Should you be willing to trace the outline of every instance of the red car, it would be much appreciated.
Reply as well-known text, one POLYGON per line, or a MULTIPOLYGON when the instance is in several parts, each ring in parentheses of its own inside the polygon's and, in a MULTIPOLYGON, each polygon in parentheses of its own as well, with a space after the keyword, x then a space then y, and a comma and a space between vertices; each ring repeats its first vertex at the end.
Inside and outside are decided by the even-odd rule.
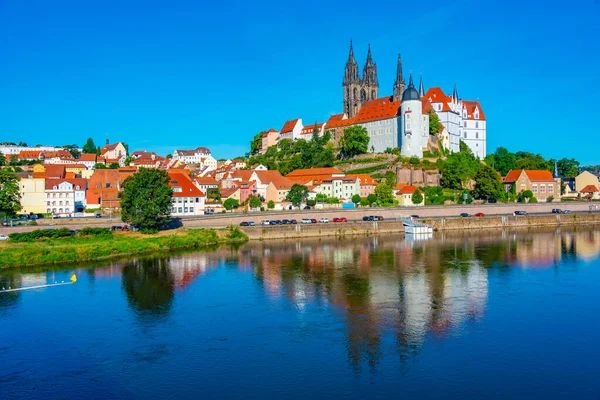
POLYGON ((479 212, 474 215, 477 217, 485 217, 485 214, 481 212, 479 212))
POLYGON ((311 219, 311 223, 316 224, 317 222, 317 220, 315 219, 311 219))
POLYGON ((347 219, 344 217, 337 217, 333 218, 333 220, 334 224, 336 222, 340 223, 343 222, 347 222, 347 219))

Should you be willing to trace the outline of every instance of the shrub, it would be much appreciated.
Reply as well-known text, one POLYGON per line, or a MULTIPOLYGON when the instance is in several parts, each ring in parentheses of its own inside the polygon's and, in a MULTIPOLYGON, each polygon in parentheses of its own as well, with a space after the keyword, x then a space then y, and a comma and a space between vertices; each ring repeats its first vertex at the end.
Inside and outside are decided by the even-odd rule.
POLYGON ((79 234, 81 235, 88 236, 108 236, 112 235, 112 232, 110 228, 92 227, 86 227, 81 230, 79 234))
POLYGON ((409 162, 410 164, 415 165, 419 164, 420 163, 420 159, 416 156, 412 156, 411 158, 410 156, 409 162))
POLYGON ((548 204, 549 203, 553 202, 554 198, 553 196, 549 196, 547 199, 548 204))
POLYGON ((248 236, 243 232, 236 226, 229 226, 228 229, 228 233, 224 236, 229 240, 248 240, 248 236))
POLYGON ((267 203, 267 207, 270 209, 273 209, 275 206, 275 204, 273 200, 271 200, 267 203))
POLYGON ((65 228, 58 229, 51 229, 35 230, 30 232, 14 233, 9 234, 11 241, 16 242, 30 242, 41 239, 48 238, 55 238, 70 237, 71 233, 69 229, 65 228))

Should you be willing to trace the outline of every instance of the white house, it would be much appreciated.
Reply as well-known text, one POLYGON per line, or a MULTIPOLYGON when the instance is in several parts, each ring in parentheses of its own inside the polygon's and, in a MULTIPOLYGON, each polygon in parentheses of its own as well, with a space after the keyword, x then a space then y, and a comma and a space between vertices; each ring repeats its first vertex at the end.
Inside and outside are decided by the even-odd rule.
POLYGON ((170 180, 169 185, 173 189, 171 215, 183 217, 203 215, 204 213, 206 199, 206 195, 195 185, 193 183, 187 175, 177 172, 169 173, 170 180))
POLYGON ((86 196, 86 179, 82 178, 76 178, 72 179, 46 179, 46 212, 58 215, 70 215, 76 212, 81 212, 85 208, 86 196))
MULTIPOLYGON (((193 150, 175 150, 173 154, 173 161, 179 161, 183 162, 187 164, 200 164, 202 158, 206 158, 212 154, 209 149, 205 147, 199 147, 193 150)), ((215 161, 215 169, 216 167, 216 159, 215 161)))
POLYGON ((302 121, 301 119, 295 119, 286 122, 280 132, 278 138, 277 136, 277 141, 284 139, 296 140, 299 138, 303 128, 302 121))

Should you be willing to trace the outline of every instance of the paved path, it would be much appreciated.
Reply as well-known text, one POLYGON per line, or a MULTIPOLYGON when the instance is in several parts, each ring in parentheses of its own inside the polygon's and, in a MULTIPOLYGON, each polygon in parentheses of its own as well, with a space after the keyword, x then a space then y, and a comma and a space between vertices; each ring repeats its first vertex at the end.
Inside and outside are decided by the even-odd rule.
MULTIPOLYGON (((299 223, 302 218, 318 218, 327 217, 331 222, 334 217, 344 217, 351 221, 362 221, 362 217, 368 215, 382 216, 387 220, 417 214, 421 217, 457 217, 464 212, 471 214, 482 212, 488 215, 510 215, 516 210, 524 210, 530 213, 549 213, 554 208, 568 209, 575 212, 588 212, 590 205, 600 205, 596 203, 580 202, 570 203, 505 204, 467 205, 411 207, 340 209, 264 212, 232 213, 214 215, 182 220, 183 226, 193 228, 220 228, 232 225, 238 225, 243 221, 254 221, 258 226, 262 220, 283 219, 296 219, 299 223)), ((28 231, 37 229, 66 227, 70 229, 80 229, 85 226, 106 227, 124 224, 117 218, 110 219, 106 217, 99 219, 93 218, 40 220, 38 226, 9 227, 0 227, 0 233, 5 234, 13 232, 28 231)))

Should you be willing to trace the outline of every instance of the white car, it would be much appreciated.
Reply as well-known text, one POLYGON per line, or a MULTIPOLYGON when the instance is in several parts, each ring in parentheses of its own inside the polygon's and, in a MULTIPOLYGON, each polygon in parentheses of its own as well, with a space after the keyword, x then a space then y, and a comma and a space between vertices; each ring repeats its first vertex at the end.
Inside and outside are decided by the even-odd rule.
POLYGON ((270 225, 270 220, 263 220, 262 222, 261 220, 261 225, 270 225))
POLYGON ((310 218, 302 218, 301 223, 304 224, 311 224, 312 222, 310 218))
POLYGON ((9 240, 9 237, 7 235, 1 234, 0 235, 0 241, 9 240))
POLYGON ((325 217, 321 218, 319 220, 320 223, 329 223, 329 219, 325 217))

